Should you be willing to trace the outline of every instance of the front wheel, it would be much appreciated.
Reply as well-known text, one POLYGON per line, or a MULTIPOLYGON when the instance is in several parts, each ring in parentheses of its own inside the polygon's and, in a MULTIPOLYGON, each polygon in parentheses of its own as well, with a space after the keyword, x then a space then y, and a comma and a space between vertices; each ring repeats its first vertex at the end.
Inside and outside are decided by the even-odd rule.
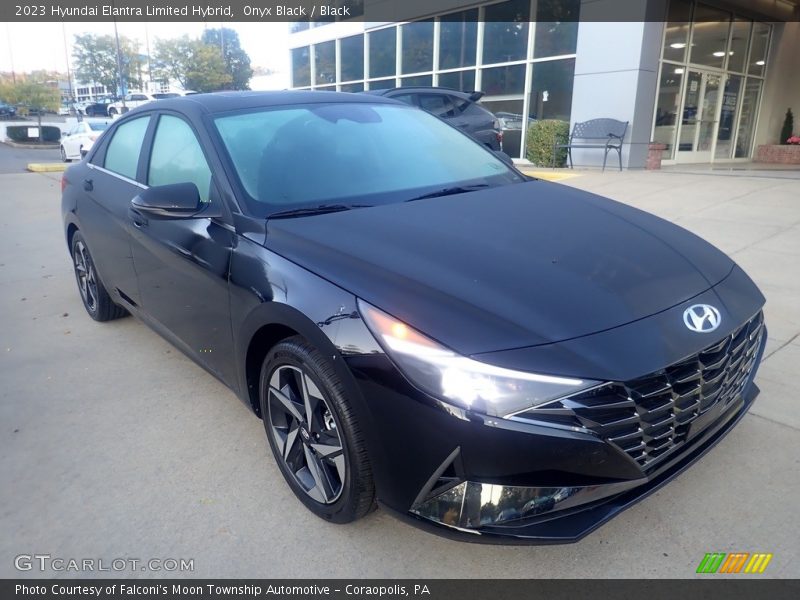
POLYGON ((349 523, 364 516, 374 508, 375 496, 372 474, 363 439, 342 385, 331 364, 321 353, 302 338, 292 337, 280 343, 270 350, 263 362, 260 383, 260 397, 261 413, 269 444, 283 476, 299 500, 317 516, 335 523, 349 523))
POLYGON ((126 316, 128 312, 113 302, 98 275, 90 253, 86 245, 85 240, 80 232, 75 232, 72 241, 72 252, 75 275, 80 293, 85 309, 92 319, 102 322, 116 319, 126 316))
POLYGON ((67 156, 65 150, 65 149, 62 144, 60 147, 60 152, 62 161, 66 163, 71 162, 69 158, 67 156))
POLYGON ((108 112, 109 116, 113 116, 117 114, 117 109, 112 107, 108 109, 108 112))

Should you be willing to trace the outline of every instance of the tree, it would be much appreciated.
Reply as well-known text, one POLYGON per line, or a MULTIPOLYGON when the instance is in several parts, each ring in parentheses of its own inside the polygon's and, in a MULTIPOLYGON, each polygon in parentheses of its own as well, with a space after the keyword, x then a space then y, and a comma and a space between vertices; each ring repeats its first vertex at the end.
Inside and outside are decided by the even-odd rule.
POLYGON ((135 41, 120 35, 120 59, 123 82, 119 82, 117 76, 117 55, 115 39, 110 35, 87 34, 75 35, 75 41, 73 45, 73 58, 76 76, 86 82, 92 82, 104 85, 109 90, 116 90, 119 84, 122 92, 128 89, 141 87, 142 56, 138 53, 138 45, 135 41))
POLYGON ((185 89, 189 89, 200 92, 208 92, 231 88, 232 78, 227 71, 218 47, 211 46, 200 40, 194 40, 186 36, 179 38, 163 40, 158 40, 156 44, 154 67, 156 74, 163 79, 176 81, 185 89))
POLYGON ((25 79, 14 83, 5 82, 0 85, 0 95, 10 104, 16 104, 24 106, 30 111, 35 111, 38 116, 38 123, 39 141, 42 142, 42 130, 41 117, 43 111, 56 111, 60 103, 60 93, 58 89, 41 82, 29 79, 25 79))
POLYGON ((205 29, 202 38, 203 42, 219 49, 223 58, 226 71, 231 77, 230 88, 236 90, 249 90, 249 81, 253 74, 249 56, 241 47, 237 32, 229 28, 205 29))

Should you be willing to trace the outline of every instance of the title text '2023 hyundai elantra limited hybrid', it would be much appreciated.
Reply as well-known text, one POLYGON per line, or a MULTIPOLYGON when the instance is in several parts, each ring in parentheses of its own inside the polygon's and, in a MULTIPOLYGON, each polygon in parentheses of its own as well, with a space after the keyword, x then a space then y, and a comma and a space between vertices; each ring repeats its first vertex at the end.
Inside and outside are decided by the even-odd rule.
POLYGON ((97 322, 134 314, 229 386, 263 421, 268 442, 288 486, 315 515, 340 524, 363 517, 377 504, 419 526, 467 541, 503 543, 574 542, 665 483, 709 450, 744 415, 758 392, 753 380, 766 340, 762 293, 732 259, 689 232, 645 212, 576 189, 523 176, 507 160, 425 111, 375 95, 299 92, 205 94, 147 104, 114 121, 83 160, 64 174, 62 205, 66 237, 84 307, 97 322))

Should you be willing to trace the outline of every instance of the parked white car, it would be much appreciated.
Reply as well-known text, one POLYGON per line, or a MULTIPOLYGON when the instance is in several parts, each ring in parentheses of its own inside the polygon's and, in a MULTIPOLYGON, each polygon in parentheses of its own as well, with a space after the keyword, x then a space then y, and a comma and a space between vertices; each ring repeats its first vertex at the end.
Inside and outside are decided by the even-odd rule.
POLYGON ((109 123, 105 121, 88 121, 84 120, 75 124, 66 133, 62 135, 60 147, 61 157, 64 162, 69 162, 72 160, 80 160, 84 154, 90 150, 93 144, 107 127, 109 123))
POLYGON ((118 101, 110 104, 108 108, 108 114, 111 116, 122 114, 132 109, 157 99, 153 94, 136 92, 125 95, 124 101, 118 101))

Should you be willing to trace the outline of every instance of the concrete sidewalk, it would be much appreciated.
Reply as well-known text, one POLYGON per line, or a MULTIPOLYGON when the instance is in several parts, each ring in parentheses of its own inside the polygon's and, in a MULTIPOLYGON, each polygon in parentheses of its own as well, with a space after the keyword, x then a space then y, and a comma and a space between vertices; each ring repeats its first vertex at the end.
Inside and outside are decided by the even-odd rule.
POLYGON ((0 445, 0 529, 0 577, 20 576, 13 565, 15 555, 41 553, 64 558, 194 558, 194 572, 137 574, 206 577, 516 577, 691 577, 706 552, 769 552, 775 554, 764 577, 800 577, 796 506, 800 493, 800 380, 794 374, 800 364, 800 200, 795 180, 694 174, 606 171, 581 173, 563 183, 602 194, 666 217, 702 235, 732 255, 760 285, 768 299, 769 346, 757 380, 763 391, 754 408, 714 450, 676 480, 575 545, 546 547, 494 547, 451 542, 413 529, 379 511, 352 526, 335 526, 315 518, 294 498, 273 463, 260 422, 220 383, 147 328, 130 318, 106 324, 92 322, 81 307, 60 223, 58 174, 0 174, 0 445))

